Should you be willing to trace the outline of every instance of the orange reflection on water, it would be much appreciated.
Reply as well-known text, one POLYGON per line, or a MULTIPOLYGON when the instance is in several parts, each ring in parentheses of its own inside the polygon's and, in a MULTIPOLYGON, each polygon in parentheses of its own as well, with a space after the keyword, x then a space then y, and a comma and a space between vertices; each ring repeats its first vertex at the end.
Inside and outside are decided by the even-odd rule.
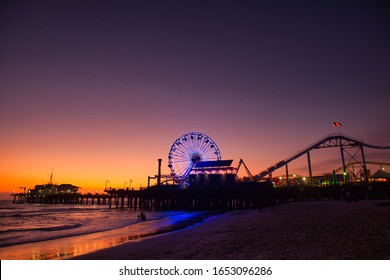
POLYGON ((160 233, 169 231, 171 225, 169 221, 159 220, 148 221, 140 222, 124 228, 97 233, 76 236, 26 244, 14 245, 15 246, 4 247, 0 249, 0 260, 45 260, 66 259, 85 254, 94 252, 98 250, 115 246, 131 241, 139 240, 140 238, 149 236, 160 233))

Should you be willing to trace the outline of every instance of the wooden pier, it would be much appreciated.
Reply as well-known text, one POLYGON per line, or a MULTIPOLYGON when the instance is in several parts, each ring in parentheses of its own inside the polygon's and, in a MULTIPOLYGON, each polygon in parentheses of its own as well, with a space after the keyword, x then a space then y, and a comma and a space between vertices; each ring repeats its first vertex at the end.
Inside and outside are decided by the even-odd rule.
POLYGON ((253 208, 258 207, 259 202, 264 203, 272 200, 273 189, 270 183, 253 183, 249 185, 238 185, 230 188, 200 189, 181 189, 175 185, 150 187, 142 190, 116 189, 106 189, 104 194, 78 194, 80 193, 43 195, 24 193, 18 193, 12 194, 14 203, 59 204, 108 205, 109 208, 122 208, 152 210, 219 210, 238 209, 253 208))
POLYGON ((154 210, 231 210, 261 208, 287 202, 313 201, 320 200, 347 200, 348 193, 356 200, 365 200, 372 199, 385 200, 390 199, 390 184, 375 184, 368 186, 364 184, 353 184, 321 187, 305 186, 306 187, 299 186, 275 188, 270 183, 248 182, 246 183, 237 183, 232 187, 228 188, 180 190, 173 186, 161 186, 148 188, 142 191, 120 189, 105 190, 110 195, 109 202, 109 207, 154 210))
POLYGON ((77 193, 71 194, 61 194, 45 195, 41 195, 25 193, 15 193, 10 195, 13 196, 13 202, 18 204, 22 203, 35 204, 73 204, 96 205, 108 205, 110 197, 110 195, 106 194, 81 194, 77 193))
POLYGON ((158 186, 147 188, 143 190, 115 189, 111 189, 105 190, 105 194, 72 194, 50 195, 31 195, 24 193, 13 194, 13 203, 68 204, 97 205, 106 205, 110 208, 122 208, 152 210, 226 210, 249 209, 271 206, 277 204, 287 202, 312 201, 317 200, 346 200, 349 194, 355 199, 360 200, 374 199, 385 200, 390 199, 390 187, 389 183, 383 184, 376 184, 368 186, 364 184, 358 185, 349 185, 318 187, 305 186, 285 187, 275 188, 269 183, 249 182, 247 183, 237 183, 233 186, 228 188, 187 189, 183 190, 175 186, 158 186))
POLYGON ((238 186, 226 189, 187 189, 183 190, 178 188, 178 186, 157 186, 145 189, 141 191, 124 189, 115 190, 115 189, 105 191, 110 195, 109 203, 109 207, 151 210, 225 210, 253 208, 257 208, 260 202, 265 203, 272 200, 273 190, 272 185, 268 183, 264 184, 257 183, 256 186, 238 186))

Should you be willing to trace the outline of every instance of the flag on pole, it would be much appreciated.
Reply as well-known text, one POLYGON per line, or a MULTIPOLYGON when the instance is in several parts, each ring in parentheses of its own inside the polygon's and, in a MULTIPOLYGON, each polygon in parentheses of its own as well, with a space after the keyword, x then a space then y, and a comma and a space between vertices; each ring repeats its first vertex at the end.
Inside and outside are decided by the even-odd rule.
POLYGON ((333 122, 333 126, 336 127, 342 126, 343 125, 339 122, 333 122))

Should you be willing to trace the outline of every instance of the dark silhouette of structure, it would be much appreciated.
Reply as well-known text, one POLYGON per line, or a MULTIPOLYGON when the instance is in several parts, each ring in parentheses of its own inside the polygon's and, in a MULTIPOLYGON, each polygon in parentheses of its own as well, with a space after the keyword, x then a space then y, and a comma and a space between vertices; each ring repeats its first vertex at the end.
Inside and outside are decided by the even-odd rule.
POLYGON ((359 140, 343 134, 337 133, 335 134, 330 134, 317 141, 284 160, 280 161, 261 172, 258 175, 254 176, 255 180, 260 180, 268 176, 272 177, 272 173, 279 168, 285 167, 287 186, 289 183, 289 177, 288 164, 300 157, 305 155, 307 156, 310 181, 309 184, 311 184, 313 178, 312 174, 310 154, 311 151, 316 149, 331 148, 339 148, 340 150, 343 173, 345 176, 349 175, 349 178, 354 178, 355 181, 364 181, 367 185, 369 177, 367 170, 367 164, 364 152, 364 147, 367 147, 377 149, 390 149, 390 146, 381 146, 364 143, 363 140, 359 140), (352 165, 351 163, 359 164, 361 171, 357 172, 358 176, 356 176, 356 172, 353 172, 347 168, 352 165), (346 148, 356 149, 354 153, 349 152, 346 148), (357 159, 360 151, 361 160, 357 159), (346 155, 350 159, 346 162, 346 155))

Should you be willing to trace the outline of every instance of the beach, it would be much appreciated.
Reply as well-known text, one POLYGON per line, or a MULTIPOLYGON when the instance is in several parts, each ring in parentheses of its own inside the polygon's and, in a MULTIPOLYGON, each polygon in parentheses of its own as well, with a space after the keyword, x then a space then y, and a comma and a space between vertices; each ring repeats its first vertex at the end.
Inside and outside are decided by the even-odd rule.
POLYGON ((176 259, 181 260, 202 259, 206 260, 215 259, 219 260, 224 259, 309 260, 347 259, 352 260, 377 260, 390 259, 390 201, 383 201, 372 200, 347 203, 346 201, 316 201, 287 203, 263 209, 234 211, 211 217, 203 222, 185 229, 141 239, 91 253, 78 256, 72 259, 104 260, 143 259, 151 260, 176 259))

